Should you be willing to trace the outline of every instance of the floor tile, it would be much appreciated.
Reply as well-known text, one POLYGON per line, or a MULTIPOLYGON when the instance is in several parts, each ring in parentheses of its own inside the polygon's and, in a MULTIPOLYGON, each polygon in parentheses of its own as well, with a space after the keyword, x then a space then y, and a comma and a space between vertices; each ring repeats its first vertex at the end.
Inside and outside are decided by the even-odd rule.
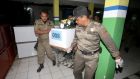
POLYGON ((68 75, 70 76, 66 76, 65 79, 74 79, 74 76, 72 75, 68 75))
POLYGON ((69 68, 61 70, 65 77, 66 76, 73 75, 73 70, 69 68))
POLYGON ((35 76, 39 77, 39 72, 38 74, 36 70, 31 70, 33 71, 28 71, 28 78, 34 77, 35 76))
POLYGON ((51 74, 50 73, 46 73, 48 74, 40 75, 40 79, 53 79, 51 74))
POLYGON ((56 71, 58 72, 53 72, 52 75, 53 79, 57 79, 65 77, 64 76, 61 71, 56 71))
POLYGON ((41 72, 39 72, 40 75, 44 75, 50 73, 51 73, 49 69, 50 68, 46 68, 46 67, 42 69, 41 72))
POLYGON ((27 79, 28 77, 27 76, 27 72, 23 73, 20 73, 16 74, 16 75, 15 79, 27 79))
POLYGON ((51 66, 53 67, 49 67, 52 74, 54 72, 60 71, 60 68, 57 66, 51 66))
POLYGON ((5 79, 15 79, 15 75, 7 75, 5 79))

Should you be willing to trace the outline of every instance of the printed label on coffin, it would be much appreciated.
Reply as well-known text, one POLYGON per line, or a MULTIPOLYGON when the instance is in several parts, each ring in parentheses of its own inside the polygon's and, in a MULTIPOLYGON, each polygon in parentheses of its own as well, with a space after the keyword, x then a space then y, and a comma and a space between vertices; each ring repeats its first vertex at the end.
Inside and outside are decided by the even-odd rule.
POLYGON ((53 30, 52 33, 52 39, 62 41, 61 35, 61 31, 59 31, 53 30))

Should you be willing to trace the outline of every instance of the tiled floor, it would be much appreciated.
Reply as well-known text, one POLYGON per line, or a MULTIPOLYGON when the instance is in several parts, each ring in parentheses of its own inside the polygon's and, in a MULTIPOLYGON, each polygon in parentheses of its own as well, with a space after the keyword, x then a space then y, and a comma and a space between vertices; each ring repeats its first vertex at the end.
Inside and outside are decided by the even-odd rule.
POLYGON ((123 49, 125 48, 120 49, 122 50, 121 51, 124 61, 124 68, 122 73, 115 74, 115 78, 113 79, 140 79, 140 75, 139 77, 134 75, 136 74, 135 73, 139 72, 140 70, 140 47, 132 46, 127 54, 123 49))
POLYGON ((13 64, 13 65, 9 71, 9 72, 6 77, 6 79, 74 79, 73 74, 72 70, 73 72, 73 70, 62 65, 59 66, 61 67, 53 66, 52 67, 52 62, 46 57, 45 63, 44 66, 45 66, 43 70, 39 73, 36 72, 36 71, 38 67, 37 61, 37 57, 36 56, 34 57, 19 59, 17 58, 13 64))
MULTIPOLYGON (((9 71, 9 72, 6 77, 6 79, 74 79, 73 72, 72 72, 73 70, 69 68, 65 67, 67 66, 60 65, 60 67, 54 66, 52 66, 52 62, 46 57, 45 62, 45 68, 39 73, 36 72, 36 71, 38 67, 37 61, 37 57, 36 56, 34 57, 20 59, 16 58, 15 63, 14 61, 13 65, 9 71)), ((122 73, 115 74, 115 75, 114 79, 140 79, 140 77, 136 78, 134 74, 135 74, 135 73, 140 71, 140 48, 134 47, 133 46, 127 54, 123 49, 122 47, 121 52, 124 59, 124 69, 122 73)))

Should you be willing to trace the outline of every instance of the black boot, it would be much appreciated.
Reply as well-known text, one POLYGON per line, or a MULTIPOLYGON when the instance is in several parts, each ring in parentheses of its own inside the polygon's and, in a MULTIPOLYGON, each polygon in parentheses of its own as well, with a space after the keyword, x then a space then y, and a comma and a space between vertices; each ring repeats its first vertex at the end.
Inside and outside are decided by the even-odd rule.
POLYGON ((55 60, 51 61, 53 62, 53 66, 57 65, 56 64, 56 61, 55 60))
POLYGON ((39 69, 38 67, 37 72, 40 72, 44 67, 44 65, 42 64, 40 64, 39 69))

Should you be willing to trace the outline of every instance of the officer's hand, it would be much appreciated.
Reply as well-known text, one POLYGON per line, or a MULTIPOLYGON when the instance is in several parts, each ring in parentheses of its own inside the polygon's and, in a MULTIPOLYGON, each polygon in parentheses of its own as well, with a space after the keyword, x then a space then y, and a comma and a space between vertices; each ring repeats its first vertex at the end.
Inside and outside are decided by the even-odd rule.
POLYGON ((116 64, 116 68, 121 67, 123 67, 124 62, 122 58, 119 58, 115 60, 116 64))
POLYGON ((69 53, 73 50, 72 49, 71 47, 67 49, 67 53, 69 53))
POLYGON ((124 62, 122 58, 119 58, 115 60, 116 64, 116 68, 115 69, 116 73, 120 73, 119 72, 121 73, 123 69, 123 66, 124 62))
POLYGON ((76 45, 74 48, 75 52, 78 48, 76 45))

